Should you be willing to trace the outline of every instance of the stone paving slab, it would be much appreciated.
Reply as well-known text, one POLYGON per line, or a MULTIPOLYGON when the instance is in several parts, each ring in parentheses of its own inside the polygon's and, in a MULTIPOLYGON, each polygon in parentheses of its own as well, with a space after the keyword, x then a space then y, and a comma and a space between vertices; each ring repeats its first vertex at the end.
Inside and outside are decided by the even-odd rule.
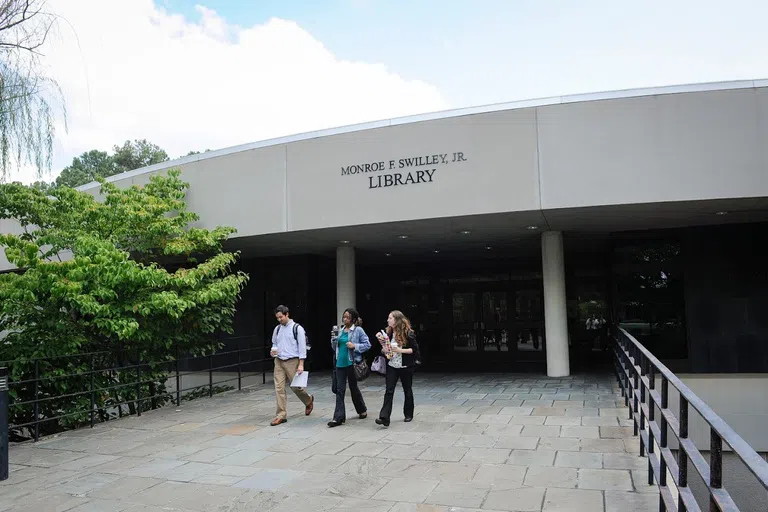
POLYGON ((275 406, 273 388, 261 385, 143 414, 11 447, 11 478, 0 484, 0 511, 117 512, 359 511, 368 512, 489 512, 514 511, 623 512, 655 510, 659 492, 646 484, 647 459, 638 456, 638 445, 612 376, 578 376, 554 379, 533 375, 449 375, 417 374, 414 381, 416 415, 411 423, 402 422, 402 392, 398 387, 391 427, 385 428, 373 424, 383 399, 383 379, 375 374, 360 385, 370 412, 365 421, 351 415, 343 427, 326 428, 334 407, 329 375, 311 375, 310 384, 317 401, 312 416, 305 417, 300 402, 289 392, 289 422, 270 428, 275 406))

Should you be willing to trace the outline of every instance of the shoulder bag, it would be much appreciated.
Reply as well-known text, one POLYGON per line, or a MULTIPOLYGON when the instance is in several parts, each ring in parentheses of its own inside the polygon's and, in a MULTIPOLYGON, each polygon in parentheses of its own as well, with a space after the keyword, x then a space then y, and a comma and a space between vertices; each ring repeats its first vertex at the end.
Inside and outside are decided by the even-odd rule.
POLYGON ((354 355, 353 357, 353 368, 355 376, 358 381, 363 381, 369 376, 371 371, 368 365, 364 356, 360 362, 354 362, 354 355))

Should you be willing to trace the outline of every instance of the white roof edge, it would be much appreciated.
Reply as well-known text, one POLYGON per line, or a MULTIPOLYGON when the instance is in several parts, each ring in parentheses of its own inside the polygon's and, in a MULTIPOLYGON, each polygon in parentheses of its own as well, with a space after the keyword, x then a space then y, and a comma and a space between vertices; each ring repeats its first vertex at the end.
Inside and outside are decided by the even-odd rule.
MULTIPOLYGON (((549 97, 492 104, 480 106, 460 108, 362 123, 326 129, 269 139, 191 155, 111 176, 105 180, 111 182, 170 168, 188 163, 271 146, 276 146, 316 138, 392 126, 478 114, 526 108, 549 106, 581 102, 698 92, 705 92, 768 87, 768 79, 759 79, 698 83, 619 90, 549 97)), ((82 192, 99 186, 98 182, 92 182, 76 188, 82 192)))

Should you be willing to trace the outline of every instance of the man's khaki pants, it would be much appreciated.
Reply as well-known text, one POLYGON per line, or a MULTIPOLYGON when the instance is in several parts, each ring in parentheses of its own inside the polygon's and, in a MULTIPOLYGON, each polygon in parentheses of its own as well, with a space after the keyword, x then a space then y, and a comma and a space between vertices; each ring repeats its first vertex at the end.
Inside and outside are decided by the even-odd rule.
MULTIPOLYGON (((290 385, 297 371, 300 359, 296 358, 286 360, 282 360, 278 358, 274 358, 274 383, 276 395, 277 409, 276 417, 280 419, 287 419, 286 404, 287 400, 285 387, 290 385)), ((304 388, 291 388, 296 395, 306 407, 311 403, 311 398, 304 388)))

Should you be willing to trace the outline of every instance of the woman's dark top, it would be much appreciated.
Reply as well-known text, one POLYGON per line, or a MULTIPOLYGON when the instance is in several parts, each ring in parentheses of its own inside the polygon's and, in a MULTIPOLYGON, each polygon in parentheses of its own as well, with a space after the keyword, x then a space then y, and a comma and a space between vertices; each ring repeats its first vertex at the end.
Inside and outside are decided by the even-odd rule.
POLYGON ((410 368, 415 366, 415 362, 421 360, 418 342, 415 334, 413 331, 409 331, 407 337, 407 344, 402 348, 413 348, 413 354, 402 353, 402 363, 403 367, 410 368))

